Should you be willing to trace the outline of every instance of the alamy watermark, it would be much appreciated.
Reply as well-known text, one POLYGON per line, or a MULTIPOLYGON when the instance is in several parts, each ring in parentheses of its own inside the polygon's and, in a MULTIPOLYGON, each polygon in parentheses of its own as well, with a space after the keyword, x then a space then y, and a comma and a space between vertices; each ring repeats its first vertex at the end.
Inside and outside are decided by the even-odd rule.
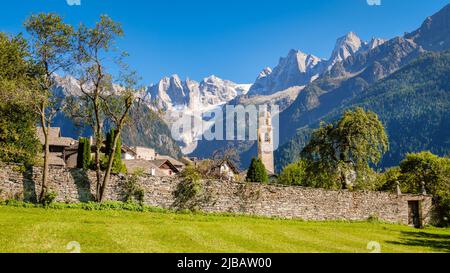
POLYGON ((66 0, 66 3, 70 6, 80 6, 81 4, 81 0, 66 0))
POLYGON ((272 152, 278 148, 279 142, 279 106, 273 104, 269 105, 227 105, 223 107, 219 107, 206 111, 201 111, 187 112, 182 110, 178 111, 172 111, 170 119, 173 121, 171 131, 173 139, 177 141, 184 141, 188 140, 193 143, 203 140, 210 141, 257 141, 267 144, 261 146, 264 152, 272 152))
POLYGON ((381 6, 381 0, 366 0, 368 5, 373 6, 381 6))
POLYGON ((374 241, 370 241, 367 245, 367 249, 372 251, 369 253, 381 253, 382 250, 381 245, 379 242, 374 241))
POLYGON ((73 241, 69 242, 66 246, 66 249, 71 253, 81 253, 81 246, 79 242, 75 241, 73 241))

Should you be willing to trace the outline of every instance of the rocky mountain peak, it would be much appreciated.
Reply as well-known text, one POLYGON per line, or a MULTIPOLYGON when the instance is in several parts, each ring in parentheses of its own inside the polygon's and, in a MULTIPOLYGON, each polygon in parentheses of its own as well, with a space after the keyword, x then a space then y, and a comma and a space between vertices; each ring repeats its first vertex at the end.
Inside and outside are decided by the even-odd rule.
POLYGON ((438 12, 432 16, 427 18, 423 23, 420 28, 413 32, 405 35, 405 38, 413 40, 416 43, 421 46, 426 50, 433 51, 441 51, 446 50, 450 48, 450 3, 438 12))
POLYGON ((353 32, 349 32, 344 36, 337 39, 336 44, 329 61, 328 67, 329 69, 338 62, 341 62, 345 60, 349 57, 352 56, 361 49, 364 44, 362 40, 358 36, 358 35, 353 32))
POLYGON ((376 37, 372 38, 370 42, 367 43, 365 47, 366 47, 367 50, 371 50, 385 43, 386 41, 385 39, 379 38, 374 38, 376 37))

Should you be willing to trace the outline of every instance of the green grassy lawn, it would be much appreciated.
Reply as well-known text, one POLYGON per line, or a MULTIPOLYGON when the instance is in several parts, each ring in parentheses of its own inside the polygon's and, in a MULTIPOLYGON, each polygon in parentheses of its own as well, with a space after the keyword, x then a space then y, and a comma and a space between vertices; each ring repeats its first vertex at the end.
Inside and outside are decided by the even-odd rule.
POLYGON ((88 211, 77 209, 62 209, 20 208, 0 206, 0 252, 50 252, 65 253, 67 244, 72 241, 80 242, 82 252, 133 252, 218 252, 222 253, 235 252, 279 252, 288 253, 293 252, 310 253, 335 252, 368 253, 367 245, 371 240, 381 243, 381 252, 450 252, 450 229, 427 228, 422 230, 417 230, 406 226, 376 223, 324 222, 305 222, 293 220, 282 220, 235 216, 142 212, 118 211, 88 211))

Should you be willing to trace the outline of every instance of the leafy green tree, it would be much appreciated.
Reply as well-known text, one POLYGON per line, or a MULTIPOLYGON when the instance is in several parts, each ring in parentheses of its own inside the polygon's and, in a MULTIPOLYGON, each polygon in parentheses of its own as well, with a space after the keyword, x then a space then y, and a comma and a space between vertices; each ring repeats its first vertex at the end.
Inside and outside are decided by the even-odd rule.
POLYGON ((77 158, 77 168, 84 169, 86 169, 85 170, 89 168, 91 163, 91 149, 90 140, 86 138, 80 138, 79 142, 77 158))
POLYGON ((37 154, 39 150, 39 143, 36 137, 35 130, 36 116, 31 106, 27 91, 33 87, 33 78, 30 74, 30 64, 27 60, 29 54, 26 41, 20 36, 10 37, 0 32, 0 161, 30 164, 34 163, 37 154))
POLYGON ((253 158, 251 162, 250 166, 247 172, 246 182, 251 182, 262 183, 267 184, 269 181, 269 179, 267 171, 263 163, 260 159, 256 158, 253 158))
POLYGON ((387 191, 396 192, 397 190, 398 183, 400 179, 401 175, 401 172, 400 167, 394 167, 388 169, 378 177, 378 186, 379 184, 378 190, 383 191, 387 191))
POLYGON ((302 157, 309 162, 309 171, 316 179, 315 186, 329 188, 358 188, 362 189, 373 186, 373 170, 368 166, 371 164, 377 164, 381 159, 383 154, 388 150, 389 146, 388 138, 383 125, 376 114, 372 112, 367 112, 360 108, 346 111, 341 119, 336 124, 321 124, 320 128, 313 132, 310 142, 302 151, 302 157))
POLYGON ((307 172, 307 162, 303 160, 299 161, 291 164, 285 167, 281 173, 278 178, 278 182, 281 184, 288 185, 299 185, 303 186, 306 185, 306 181, 305 181, 307 177, 306 170, 307 172))
POLYGON ((49 168, 49 157, 50 153, 49 146, 49 133, 53 117, 63 108, 63 99, 52 92, 57 85, 57 77, 56 73, 66 69, 70 66, 71 58, 67 57, 72 48, 73 28, 69 25, 64 23, 62 18, 59 15, 51 13, 41 13, 30 17, 25 21, 24 25, 30 37, 30 45, 31 59, 34 64, 34 76, 37 83, 31 94, 33 105, 41 126, 44 137, 44 164, 42 180, 42 189, 39 197, 39 201, 43 201, 48 191, 48 186, 47 184, 49 168))
POLYGON ((132 107, 136 103, 135 96, 138 89, 137 84, 138 80, 134 72, 130 72, 128 66, 122 61, 128 54, 116 51, 114 46, 117 39, 124 35, 121 25, 105 15, 102 15, 99 21, 91 29, 81 24, 76 33, 76 48, 73 52, 73 58, 76 64, 73 70, 73 74, 76 79, 82 94, 81 99, 83 103, 71 104, 71 113, 80 114, 80 119, 84 120, 86 124, 92 128, 96 139, 94 163, 97 177, 96 194, 97 201, 102 202, 104 198, 104 194, 110 180, 111 173, 118 170, 113 170, 116 156, 109 156, 120 152, 116 148, 120 142, 120 138, 124 127, 129 120, 129 114, 132 107), (109 153, 106 157, 107 162, 102 162, 101 155, 101 150, 103 142, 103 132, 105 124, 109 124, 116 129, 109 153), (114 64, 115 73, 118 77, 114 77, 110 70, 114 64), (100 173, 104 169, 104 176, 100 173), (121 88, 116 88, 118 84, 121 88))
POLYGON ((380 186, 378 190, 396 192, 399 185, 401 193, 422 194, 425 189, 427 194, 433 195, 433 200, 435 207, 435 219, 432 219, 439 225, 448 225, 450 217, 450 158, 444 157, 439 157, 429 152, 409 153, 399 166, 387 170, 380 176, 379 181, 380 186))
POLYGON ((405 160, 401 162, 400 167, 401 174, 399 180, 401 187, 404 192, 418 194, 422 192, 424 186, 426 193, 433 195, 435 204, 437 209, 437 219, 440 224, 449 224, 450 222, 450 158, 441 158, 429 152, 422 152, 415 154, 408 154, 405 160))

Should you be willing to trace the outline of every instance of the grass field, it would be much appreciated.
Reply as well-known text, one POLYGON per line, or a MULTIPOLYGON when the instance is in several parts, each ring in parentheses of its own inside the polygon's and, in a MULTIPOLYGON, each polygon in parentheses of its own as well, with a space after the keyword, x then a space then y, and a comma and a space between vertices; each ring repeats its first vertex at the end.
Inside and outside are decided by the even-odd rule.
POLYGON ((69 242, 76 241, 81 245, 81 252, 108 252, 194 252, 198 253, 211 252, 227 253, 232 252, 277 252, 288 253, 293 252, 310 253, 335 252, 366 253, 371 251, 366 248, 370 241, 380 242, 382 252, 450 252, 450 229, 427 228, 422 230, 417 230, 406 226, 376 223, 324 222, 305 222, 293 220, 281 220, 236 216, 141 212, 117 211, 88 211, 77 209, 64 209, 20 208, 0 206, 0 252, 17 252, 21 253, 38 252, 64 253, 69 252, 66 247, 69 242))

